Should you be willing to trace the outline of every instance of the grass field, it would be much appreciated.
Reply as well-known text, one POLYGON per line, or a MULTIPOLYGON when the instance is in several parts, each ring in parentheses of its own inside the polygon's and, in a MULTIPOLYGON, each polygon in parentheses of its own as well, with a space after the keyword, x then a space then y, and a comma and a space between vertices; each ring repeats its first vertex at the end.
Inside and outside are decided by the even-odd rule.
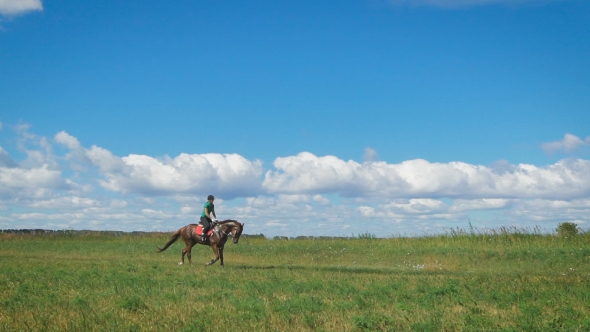
POLYGON ((225 251, 225 269, 218 264, 208 267, 203 266, 213 257, 209 247, 197 246, 193 249, 193 265, 178 266, 182 244, 177 243, 163 253, 156 253, 156 248, 167 241, 169 233, 126 234, 65 232, 57 235, 30 235, 0 234, 0 331, 389 331, 590 331, 590 233, 586 232, 567 238, 527 231, 504 229, 482 233, 452 231, 443 236, 377 239, 368 234, 348 239, 308 239, 270 240, 260 236, 244 236, 238 245, 227 243, 225 251))

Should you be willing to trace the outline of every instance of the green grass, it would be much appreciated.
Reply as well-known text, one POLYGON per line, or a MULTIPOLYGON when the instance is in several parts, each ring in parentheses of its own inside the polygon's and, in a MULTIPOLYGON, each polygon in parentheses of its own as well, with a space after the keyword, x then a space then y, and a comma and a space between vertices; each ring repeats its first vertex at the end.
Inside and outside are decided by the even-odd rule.
POLYGON ((156 248, 167 241, 169 234, 153 233, 142 234, 70 233, 55 235, 26 235, 0 234, 0 331, 38 330, 43 331, 230 331, 401 331, 590 331, 590 235, 587 231, 568 238, 511 229, 502 229, 480 233, 452 230, 443 236, 378 239, 367 234, 351 239, 268 240, 261 237, 243 237, 238 245, 228 244, 225 250, 225 269, 218 264, 208 267, 203 266, 213 257, 210 248, 197 245, 193 250, 193 265, 178 266, 182 245, 177 243, 163 253, 156 253, 156 248))

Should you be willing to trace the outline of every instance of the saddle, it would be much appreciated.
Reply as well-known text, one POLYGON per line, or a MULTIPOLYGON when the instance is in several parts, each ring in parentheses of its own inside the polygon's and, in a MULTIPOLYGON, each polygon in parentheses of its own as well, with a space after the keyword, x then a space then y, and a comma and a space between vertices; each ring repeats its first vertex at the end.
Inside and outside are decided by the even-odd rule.
MULTIPOLYGON (((196 235, 201 236, 203 235, 203 227, 200 223, 195 229, 195 231, 196 235)), ((211 227, 207 233, 207 236, 211 236, 211 235, 214 231, 215 227, 211 227)))

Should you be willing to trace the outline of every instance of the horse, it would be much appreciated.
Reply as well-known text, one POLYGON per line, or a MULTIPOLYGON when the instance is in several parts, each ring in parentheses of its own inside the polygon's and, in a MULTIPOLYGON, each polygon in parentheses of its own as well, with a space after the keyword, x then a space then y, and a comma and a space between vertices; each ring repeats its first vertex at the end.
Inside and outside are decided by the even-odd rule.
POLYGON ((244 225, 236 220, 226 220, 217 222, 212 228, 210 232, 212 231, 205 241, 201 241, 201 235, 197 235, 196 230, 199 224, 190 224, 181 228, 172 235, 170 239, 162 248, 158 248, 158 252, 162 252, 166 249, 181 237, 182 237, 186 245, 182 250, 181 260, 178 264, 183 266, 185 254, 188 258, 189 264, 192 265, 191 258, 191 252, 192 248, 195 244, 210 245, 216 257, 206 264, 206 266, 212 265, 219 260, 222 267, 224 267, 223 254, 223 249, 230 233, 233 238, 233 243, 237 244, 242 233, 244 225))

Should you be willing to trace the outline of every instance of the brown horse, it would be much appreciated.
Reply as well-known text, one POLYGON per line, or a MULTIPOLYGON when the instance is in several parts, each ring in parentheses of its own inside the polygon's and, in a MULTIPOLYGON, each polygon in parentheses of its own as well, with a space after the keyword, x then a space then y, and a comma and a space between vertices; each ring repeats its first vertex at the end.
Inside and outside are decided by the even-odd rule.
POLYGON ((240 236, 243 230, 244 224, 234 220, 224 220, 216 223, 213 227, 213 233, 207 238, 205 242, 201 241, 201 236, 196 234, 196 228, 200 225, 196 224, 190 224, 181 228, 172 235, 169 241, 165 244, 163 248, 158 248, 158 252, 162 252, 166 249, 182 236, 185 243, 186 247, 182 249, 182 259, 179 265, 184 264, 184 256, 187 255, 190 265, 191 263, 191 251, 193 246, 198 243, 204 245, 209 245, 212 249, 215 255, 215 258, 205 265, 208 266, 219 260, 221 261, 221 266, 224 267, 223 254, 223 249, 230 233, 232 235, 234 244, 238 243, 240 236))

